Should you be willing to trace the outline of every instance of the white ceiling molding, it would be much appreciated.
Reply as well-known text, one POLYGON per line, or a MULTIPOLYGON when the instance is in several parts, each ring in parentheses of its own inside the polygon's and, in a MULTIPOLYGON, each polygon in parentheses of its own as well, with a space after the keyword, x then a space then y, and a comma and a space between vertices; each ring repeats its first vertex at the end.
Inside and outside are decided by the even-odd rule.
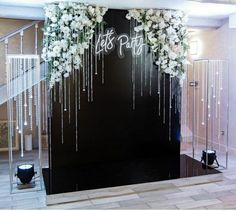
POLYGON ((204 28, 208 29, 209 28, 214 28, 216 29, 222 26, 227 20, 227 19, 222 20, 205 18, 197 18, 192 17, 192 18, 190 17, 187 24, 189 26, 187 27, 196 28, 202 28, 200 29, 204 28))
POLYGON ((236 28, 236 12, 235 14, 231 14, 229 17, 229 28, 236 28))
POLYGON ((43 8, 39 7, 33 7, 15 6, 0 6, 0 17, 3 18, 20 19, 38 20, 44 20, 44 12, 43 8))
MULTIPOLYGON (((142 8, 160 8, 175 9, 184 10, 190 16, 189 25, 195 27, 207 27, 218 28, 223 20, 227 18, 232 14, 236 13, 236 5, 223 4, 201 3, 196 1, 178 0, 120 0, 116 1, 112 0, 76 0, 79 2, 86 2, 90 4, 96 5, 107 6, 108 8, 119 9, 142 8)), ((5 18, 31 19, 36 20, 43 20, 44 18, 43 6, 47 3, 55 1, 56 0, 10 0, 0 0, 0 17, 5 18)))
POLYGON ((189 0, 191 1, 195 1, 205 3, 211 3, 226 4, 236 4, 236 0, 189 0))

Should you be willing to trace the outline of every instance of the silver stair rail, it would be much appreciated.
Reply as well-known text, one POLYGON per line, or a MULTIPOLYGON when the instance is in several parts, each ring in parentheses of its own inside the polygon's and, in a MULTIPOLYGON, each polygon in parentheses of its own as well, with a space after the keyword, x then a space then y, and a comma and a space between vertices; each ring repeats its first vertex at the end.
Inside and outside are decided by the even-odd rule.
POLYGON ((0 42, 2 42, 9 39, 10 38, 16 35, 21 33, 22 31, 26 31, 25 30, 30 28, 35 25, 40 23, 40 21, 34 21, 21 27, 16 30, 5 35, 1 37, 0 38, 0 42))
MULTIPOLYGON (((33 84, 33 86, 37 84, 46 79, 47 69, 47 63, 43 62, 40 65, 40 77, 37 81, 37 79, 34 80, 32 84, 33 84)), ((0 105, 1 105, 6 102, 7 102, 9 98, 8 99, 7 90, 7 86, 6 84, 0 87, 0 105)), ((26 87, 25 89, 19 90, 14 90, 13 94, 9 97, 12 98, 16 96, 26 90, 32 87, 26 87)), ((17 84, 18 79, 19 80, 23 80, 21 78, 21 76, 18 77, 13 80, 13 84, 15 80, 17 84)), ((31 74, 31 72, 27 72, 26 75, 29 74, 31 74)))
MULTIPOLYGON (((39 53, 38 52, 38 24, 42 21, 32 21, 32 22, 21 27, 16 30, 5 35, 1 37, 0 38, 0 43, 3 42, 4 42, 5 46, 5 59, 8 52, 8 47, 9 39, 19 34, 20 36, 20 53, 23 54, 23 43, 24 31, 32 27, 35 27, 35 54, 39 53)), ((7 102, 8 99, 7 94, 7 86, 6 84, 2 84, 4 85, 0 86, 0 105, 1 105, 6 102, 7 102)), ((46 65, 43 61, 40 66, 40 78, 38 81, 34 81, 34 85, 46 79, 45 78, 47 70, 47 63, 46 65)), ((17 90, 15 91, 11 97, 13 97, 19 94, 21 92, 26 90, 17 90)), ((17 78, 13 80, 19 80, 17 78)), ((27 87, 27 89, 29 88, 31 87, 27 87)))

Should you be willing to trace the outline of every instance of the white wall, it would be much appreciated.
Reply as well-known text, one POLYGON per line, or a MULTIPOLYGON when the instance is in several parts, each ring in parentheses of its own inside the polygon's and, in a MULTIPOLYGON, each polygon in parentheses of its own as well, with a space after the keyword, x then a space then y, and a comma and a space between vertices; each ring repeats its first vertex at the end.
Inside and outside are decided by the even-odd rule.
MULTIPOLYGON (((206 30, 201 30, 195 33, 191 36, 191 40, 198 40, 201 44, 201 48, 199 54, 196 56, 190 56, 191 63, 194 59, 204 58, 205 59, 219 59, 228 60, 229 64, 229 104, 230 108, 229 113, 229 145, 236 148, 236 29, 229 29, 227 21, 223 26, 218 29, 206 30)), ((189 128, 192 128, 191 125, 192 122, 190 116, 189 118, 189 128)), ((189 105, 189 115, 191 114, 191 105, 189 105)), ((192 78, 190 69, 190 79, 192 78)))

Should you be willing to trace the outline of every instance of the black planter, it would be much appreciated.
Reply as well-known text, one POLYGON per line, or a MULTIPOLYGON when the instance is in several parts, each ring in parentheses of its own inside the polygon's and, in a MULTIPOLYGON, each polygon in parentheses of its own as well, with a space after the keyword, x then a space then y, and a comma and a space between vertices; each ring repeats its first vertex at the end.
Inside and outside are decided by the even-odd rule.
POLYGON ((203 150, 202 153, 202 161, 204 161, 204 164, 209 165, 213 165, 213 164, 216 159, 216 151, 214 150, 203 150))
POLYGON ((19 165, 17 168, 17 172, 16 176, 18 177, 22 184, 28 184, 30 183, 32 179, 35 174, 34 169, 34 165, 32 164, 27 164, 23 165, 19 165))

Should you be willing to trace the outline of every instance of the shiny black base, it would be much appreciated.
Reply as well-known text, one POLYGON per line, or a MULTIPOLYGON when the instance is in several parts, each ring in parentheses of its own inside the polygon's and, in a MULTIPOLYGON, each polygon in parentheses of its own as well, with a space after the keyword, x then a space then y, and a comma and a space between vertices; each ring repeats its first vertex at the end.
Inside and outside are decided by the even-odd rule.
POLYGON ((153 158, 109 163, 103 163, 85 166, 74 169, 65 168, 55 171, 51 171, 47 168, 43 170, 44 181, 47 194, 53 194, 85 190, 102 188, 125 185, 167 180, 180 178, 197 176, 210 174, 221 173, 218 170, 205 168, 204 164, 186 155, 181 155, 180 160, 176 160, 176 156, 172 158, 169 156, 164 159, 153 158))

